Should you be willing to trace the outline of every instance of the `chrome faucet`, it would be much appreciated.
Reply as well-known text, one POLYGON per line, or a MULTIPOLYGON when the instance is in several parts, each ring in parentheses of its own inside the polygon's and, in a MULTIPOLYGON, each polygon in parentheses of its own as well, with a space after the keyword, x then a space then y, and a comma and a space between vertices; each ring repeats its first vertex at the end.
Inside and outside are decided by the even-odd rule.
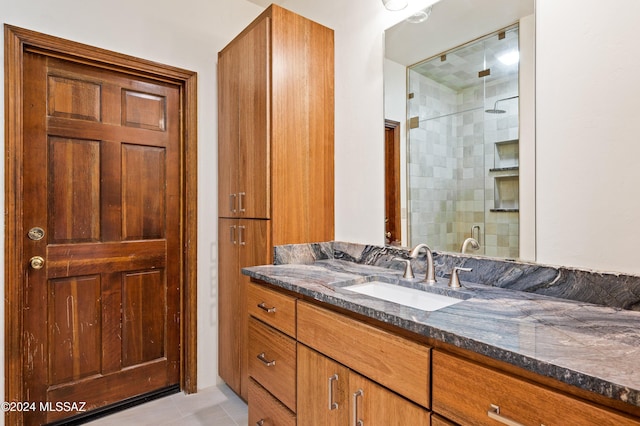
POLYGON ((465 239, 461 247, 461 253, 465 254, 469 246, 473 251, 475 251, 481 248, 478 242, 475 238, 468 238, 466 239, 465 239))
POLYGON ((430 285, 436 284, 435 266, 431 249, 425 244, 418 244, 410 253, 410 257, 415 259, 419 258, 417 257, 423 248, 426 252, 426 261, 427 259, 425 282, 430 285))

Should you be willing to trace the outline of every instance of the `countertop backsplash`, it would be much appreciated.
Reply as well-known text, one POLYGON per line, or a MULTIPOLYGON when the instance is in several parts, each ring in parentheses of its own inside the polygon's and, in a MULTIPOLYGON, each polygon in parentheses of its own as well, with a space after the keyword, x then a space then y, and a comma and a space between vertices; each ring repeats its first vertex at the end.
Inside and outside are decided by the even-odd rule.
MULTIPOLYGON (((433 252, 437 277, 448 277, 454 267, 472 268, 472 272, 464 272, 461 276, 461 280, 508 289, 516 290, 621 309, 640 311, 640 276, 601 272, 571 268, 543 265, 527 262, 497 259, 463 254, 433 252)), ((316 243, 278 246, 274 248, 274 264, 310 264, 318 260, 339 259, 367 265, 385 267, 401 270, 405 267, 402 263, 392 259, 399 257, 409 258, 409 249, 389 246, 379 246, 333 241, 316 243)), ((425 274, 425 265, 424 254, 418 259, 411 260, 415 275, 425 274)))

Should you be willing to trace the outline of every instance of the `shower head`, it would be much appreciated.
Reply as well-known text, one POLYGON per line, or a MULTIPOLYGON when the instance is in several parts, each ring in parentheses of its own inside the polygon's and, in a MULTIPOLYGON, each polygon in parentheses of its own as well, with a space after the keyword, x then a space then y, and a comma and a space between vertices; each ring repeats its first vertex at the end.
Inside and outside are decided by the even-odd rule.
POLYGON ((506 110, 501 109, 497 109, 497 103, 499 102, 517 98, 520 96, 514 96, 506 98, 497 100, 494 105, 494 108, 485 110, 486 113, 495 114, 501 114, 506 113, 506 110))
POLYGON ((494 104, 494 108, 493 109, 489 109, 485 110, 486 113, 495 114, 501 114, 506 113, 506 110, 499 109, 498 110, 494 104))

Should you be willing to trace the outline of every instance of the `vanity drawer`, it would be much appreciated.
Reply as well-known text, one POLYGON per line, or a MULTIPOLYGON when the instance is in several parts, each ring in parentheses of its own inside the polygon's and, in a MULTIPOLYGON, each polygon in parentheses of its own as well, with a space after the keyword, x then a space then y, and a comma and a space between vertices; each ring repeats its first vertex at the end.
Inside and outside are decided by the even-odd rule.
POLYGON ((254 283, 250 283, 248 293, 248 310, 249 314, 257 318, 290 336, 295 338, 296 334, 296 299, 265 287, 254 283))
POLYGON ((249 367, 249 375, 253 378, 291 410, 295 412, 296 402, 296 341, 289 337, 252 317, 249 317, 249 343, 248 347, 249 367))
POLYGON ((559 424, 611 426, 640 425, 640 421, 630 418, 547 388, 480 365, 472 361, 467 360, 435 350, 432 357, 433 411, 461 424, 470 424, 494 426, 500 423, 529 425, 555 425, 559 424), (499 406, 499 415, 494 408, 499 406), (509 423, 507 419, 516 423, 509 423))
POLYGON ((429 379, 430 363, 430 348, 350 318, 299 300, 298 305, 298 341, 307 345, 386 387, 427 408, 430 406, 430 383, 429 379))
POLYGON ((248 424, 251 425, 263 424, 265 426, 296 426, 296 416, 279 401, 275 398, 260 385, 250 378, 248 388, 248 424))

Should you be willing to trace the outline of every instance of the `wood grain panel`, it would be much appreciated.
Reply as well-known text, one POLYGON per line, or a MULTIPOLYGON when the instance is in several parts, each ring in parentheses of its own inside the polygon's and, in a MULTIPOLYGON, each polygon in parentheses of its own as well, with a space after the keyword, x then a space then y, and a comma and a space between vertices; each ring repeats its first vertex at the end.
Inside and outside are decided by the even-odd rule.
POLYGON ((122 297, 122 313, 123 317, 122 330, 122 366, 127 367, 160 358, 165 355, 165 328, 166 324, 165 309, 166 290, 165 285, 164 272, 159 270, 125 274, 123 278, 122 297))
POLYGON ((162 238, 165 233, 165 223, 166 219, 165 208, 166 203, 165 164, 166 149, 127 144, 123 144, 122 151, 122 231, 124 240, 133 240, 162 238))
POLYGON ((292 337, 296 338, 296 299, 278 292, 250 282, 248 290, 248 310, 249 314, 292 337))
POLYGON ((248 412, 248 425, 255 425, 260 424, 266 426, 296 426, 296 415, 289 410, 254 380, 249 379, 248 394, 249 403, 248 412))
POLYGON ((53 385, 73 380, 77 380, 100 372, 101 364, 100 322, 101 318, 101 282, 99 276, 90 276, 49 281, 49 305, 48 320, 49 334, 48 345, 56 350, 50 351, 49 385, 53 385))
POLYGON ((77 119, 78 120, 101 121, 101 86, 93 82, 66 78, 53 75, 49 75, 47 81, 48 97, 47 101, 48 111, 48 115, 58 117, 77 119))
POLYGON ((136 92, 129 90, 123 90, 122 95, 122 122, 125 126, 142 128, 152 130, 164 131, 166 128, 166 101, 165 97, 151 94, 136 92))
POLYGON ((460 424, 495 425, 496 421, 487 416, 492 404, 499 406, 501 415, 513 421, 528 425, 547 425, 560 424, 609 426, 640 425, 640 420, 631 418, 566 395, 488 368, 474 362, 434 350, 433 355, 433 410, 438 413, 460 424))
POLYGON ((91 243, 71 245, 48 245, 47 250, 47 261, 46 266, 48 278, 55 278, 94 274, 98 274, 106 269, 112 272, 117 271, 123 271, 140 270, 154 268, 161 268, 166 266, 166 240, 152 240, 150 241, 141 241, 106 243, 91 243))
POLYGON ((349 378, 350 372, 347 367, 301 344, 297 344, 297 383, 299 394, 297 409, 297 417, 301 425, 343 426, 349 423, 349 412, 351 404, 349 389, 349 378), (333 403, 331 410, 327 407, 333 403), (331 385, 331 393, 328 392, 331 385), (328 400, 331 394, 331 401, 328 400), (328 378, 332 378, 331 383, 328 378))
POLYGON ((352 371, 349 376, 349 392, 352 397, 356 392, 361 391, 362 395, 357 398, 357 404, 352 404, 350 408, 352 411, 351 418, 356 418, 362 421, 364 425, 381 426, 430 426, 430 415, 429 411, 415 404, 388 390, 374 382, 352 371), (352 412, 357 408, 357 413, 352 412))
POLYGON ((251 376, 291 410, 295 411, 296 407, 296 342, 292 339, 255 319, 249 318, 249 337, 248 352, 249 356, 248 371, 251 376), (261 354, 269 361, 275 361, 273 365, 268 366, 257 357, 261 354))
POLYGON ((54 243, 71 242, 84 242, 99 241, 101 236, 100 217, 100 204, 101 200, 100 181, 100 142, 98 141, 49 137, 49 158, 48 165, 50 190, 48 195, 50 209, 49 222, 50 242, 54 243))
POLYGON ((272 33, 272 105, 271 154, 272 162, 271 203, 272 217, 287 219, 274 222, 274 245, 332 240, 334 233, 334 70, 333 31, 284 9, 272 6, 271 10, 274 29, 272 33))
POLYGON ((298 301, 297 307, 298 323, 298 340, 385 386, 427 408, 430 408, 430 348, 352 319, 305 302, 298 301))
POLYGON ((266 18, 240 40, 239 70, 238 101, 239 157, 238 216, 246 218, 271 218, 270 199, 270 146, 269 99, 270 92, 269 77, 269 57, 270 53, 268 32, 270 21, 266 18))

